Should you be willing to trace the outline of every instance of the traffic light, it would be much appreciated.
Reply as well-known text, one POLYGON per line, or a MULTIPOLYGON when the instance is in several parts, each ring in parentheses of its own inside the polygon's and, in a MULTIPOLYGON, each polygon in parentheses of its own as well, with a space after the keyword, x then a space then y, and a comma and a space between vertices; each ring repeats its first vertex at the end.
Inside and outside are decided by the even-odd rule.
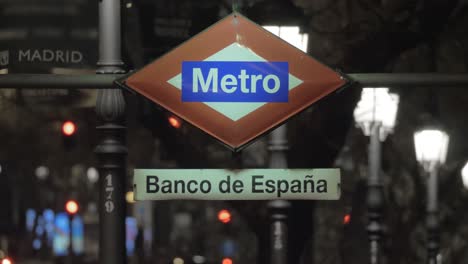
POLYGON ((233 262, 231 258, 223 258, 222 263, 223 264, 233 264, 233 262))
POLYGON ((65 209, 68 214, 73 215, 77 213, 79 209, 79 206, 77 202, 73 200, 68 200, 65 205, 65 209))
POLYGON ((168 121, 171 126, 177 129, 181 127, 182 125, 182 121, 177 117, 173 115, 171 115, 168 117, 168 121))
POLYGON ((69 120, 62 123, 61 130, 64 147, 68 152, 70 150, 75 146, 76 142, 76 135, 77 127, 75 123, 69 120))
POLYGON ((232 216, 229 210, 223 209, 218 212, 218 220, 224 224, 227 224, 231 222, 231 218, 232 216))
POLYGON ((76 131, 76 125, 71 121, 67 121, 62 124, 62 133, 66 136, 73 136, 76 131))
POLYGON ((236 226, 233 221, 233 216, 232 212, 228 209, 222 209, 218 211, 217 218, 222 223, 221 228, 221 238, 218 243, 219 247, 219 255, 221 262, 220 264, 233 264, 234 260, 238 257, 238 242, 235 237, 237 232, 236 226))
POLYGON ((346 214, 343 219, 343 224, 347 225, 348 224, 349 224, 351 220, 351 216, 350 214, 346 214))

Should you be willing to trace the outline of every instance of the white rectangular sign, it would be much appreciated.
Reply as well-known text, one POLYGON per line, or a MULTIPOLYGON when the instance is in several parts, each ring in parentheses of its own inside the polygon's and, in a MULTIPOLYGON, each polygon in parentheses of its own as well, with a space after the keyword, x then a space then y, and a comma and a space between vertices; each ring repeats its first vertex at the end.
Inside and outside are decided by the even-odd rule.
POLYGON ((134 191, 136 200, 169 200, 173 199, 190 200, 272 200, 276 199, 295 200, 338 200, 340 196, 340 169, 255 169, 235 170, 213 169, 135 169, 134 174, 134 191))

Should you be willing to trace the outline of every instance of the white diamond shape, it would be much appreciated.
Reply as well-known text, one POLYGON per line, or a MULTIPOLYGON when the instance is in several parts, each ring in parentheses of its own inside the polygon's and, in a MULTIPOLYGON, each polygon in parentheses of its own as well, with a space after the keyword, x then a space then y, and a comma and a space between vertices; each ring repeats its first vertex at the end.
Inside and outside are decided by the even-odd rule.
MULTIPOLYGON (((205 102, 206 105, 234 121, 236 121, 251 113, 265 104, 266 103, 232 102, 205 102)), ((266 60, 251 50, 235 42, 204 60, 205 61, 256 61, 265 62, 266 60)), ((178 74, 169 80, 167 82, 180 90, 182 89, 182 74, 178 74)), ((291 74, 289 74, 289 91, 290 91, 304 82, 291 74)))

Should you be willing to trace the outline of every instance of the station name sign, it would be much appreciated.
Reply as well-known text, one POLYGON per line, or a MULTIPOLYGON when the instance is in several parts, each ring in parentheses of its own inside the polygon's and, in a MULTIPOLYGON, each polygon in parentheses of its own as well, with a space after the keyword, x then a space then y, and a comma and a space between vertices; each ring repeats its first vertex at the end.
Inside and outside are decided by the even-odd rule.
POLYGON ((277 199, 298 200, 338 200, 340 196, 340 169, 257 169, 235 170, 211 169, 184 169, 180 170, 166 169, 135 169, 134 174, 135 200, 171 200, 175 199, 186 200, 265 200, 277 199))
POLYGON ((288 62, 250 62, 218 61, 186 61, 182 63, 182 102, 288 102, 289 84, 288 62))

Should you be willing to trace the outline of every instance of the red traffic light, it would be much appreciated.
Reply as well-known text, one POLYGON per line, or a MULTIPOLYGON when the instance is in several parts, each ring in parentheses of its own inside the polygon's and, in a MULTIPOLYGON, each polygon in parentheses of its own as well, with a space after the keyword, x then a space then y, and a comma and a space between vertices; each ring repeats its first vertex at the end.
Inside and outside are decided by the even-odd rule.
POLYGON ((67 121, 62 124, 62 133, 66 136, 72 136, 76 131, 76 125, 71 121, 67 121))
POLYGON ((65 208, 67 212, 68 213, 72 215, 77 213, 79 209, 79 206, 77 202, 73 200, 69 200, 68 202, 67 200, 67 204, 66 202, 65 208))
POLYGON ((180 119, 174 116, 170 116, 169 118, 168 116, 168 121, 171 126, 177 129, 181 127, 182 123, 180 119))
POLYGON ((351 220, 351 216, 350 214, 346 214, 343 219, 343 224, 347 225, 348 224, 349 224, 351 220))
POLYGON ((233 263, 232 259, 228 258, 223 258, 222 263, 223 264, 233 264, 233 263))
POLYGON ((229 223, 231 220, 231 213, 227 210, 224 209, 218 212, 218 220, 225 224, 229 223))

